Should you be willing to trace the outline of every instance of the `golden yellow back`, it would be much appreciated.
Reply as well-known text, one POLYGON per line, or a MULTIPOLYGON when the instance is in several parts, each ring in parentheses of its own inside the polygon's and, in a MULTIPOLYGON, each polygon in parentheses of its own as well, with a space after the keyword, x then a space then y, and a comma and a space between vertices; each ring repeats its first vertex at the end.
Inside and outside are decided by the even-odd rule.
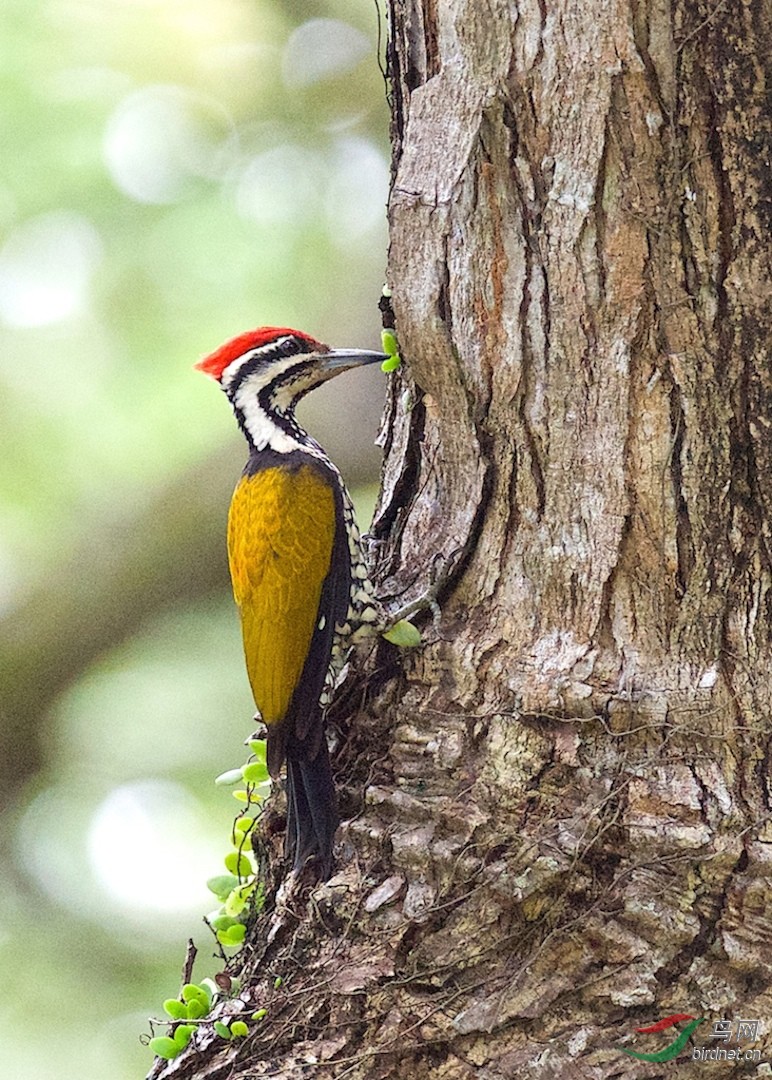
POLYGON ((305 664, 317 619, 322 586, 330 568, 336 527, 334 492, 319 471, 308 465, 293 469, 269 467, 242 478, 233 495, 228 520, 228 553, 234 596, 240 610, 247 671, 256 704, 265 723, 271 725, 283 720, 305 664))

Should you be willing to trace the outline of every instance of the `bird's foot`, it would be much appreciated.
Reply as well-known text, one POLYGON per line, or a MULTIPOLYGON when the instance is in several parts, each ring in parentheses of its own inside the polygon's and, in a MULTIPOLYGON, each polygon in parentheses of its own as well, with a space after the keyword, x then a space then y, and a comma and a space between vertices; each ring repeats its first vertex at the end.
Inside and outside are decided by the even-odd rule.
POLYGON ((449 556, 437 555, 432 560, 429 585, 420 596, 394 612, 388 612, 382 636, 398 645, 407 646, 420 643, 420 634, 409 621, 412 616, 427 610, 431 612, 434 626, 438 630, 441 617, 441 610, 438 599, 456 568, 459 558, 462 553, 462 548, 456 548, 449 556))

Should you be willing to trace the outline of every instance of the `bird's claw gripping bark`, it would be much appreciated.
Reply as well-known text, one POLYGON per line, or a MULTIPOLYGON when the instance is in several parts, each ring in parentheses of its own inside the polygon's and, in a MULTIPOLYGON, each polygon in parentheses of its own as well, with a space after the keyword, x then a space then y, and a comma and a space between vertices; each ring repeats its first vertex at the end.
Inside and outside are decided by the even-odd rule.
POLYGON ((387 629, 393 627, 402 620, 408 621, 411 616, 427 610, 431 612, 434 626, 438 629, 441 616, 441 609, 437 599, 447 584, 455 569, 462 551, 459 546, 446 556, 440 553, 436 554, 432 559, 429 584, 421 595, 395 612, 388 613, 388 622, 387 629))

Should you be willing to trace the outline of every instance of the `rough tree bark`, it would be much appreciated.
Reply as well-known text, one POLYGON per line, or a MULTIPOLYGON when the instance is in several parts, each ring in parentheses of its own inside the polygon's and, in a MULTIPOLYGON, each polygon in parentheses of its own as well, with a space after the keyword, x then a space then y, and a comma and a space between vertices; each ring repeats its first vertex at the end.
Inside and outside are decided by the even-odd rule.
MULTIPOLYGON (((771 643, 772 381, 763 353, 768 315, 762 213, 764 12, 760 0, 522 0, 390 0, 394 160, 389 277, 406 370, 395 382, 387 415, 383 493, 373 532, 382 593, 407 599, 425 586, 434 556, 455 561, 438 624, 427 623, 424 647, 399 657, 384 643, 350 685, 337 714, 355 713, 336 761, 349 815, 336 879, 262 918, 245 953, 243 997, 269 1016, 238 1048, 209 1047, 169 1068, 168 1075, 460 1078, 661 1076, 661 1067, 632 1061, 614 1048, 639 1026, 668 1013, 761 1020, 761 1056, 770 1057, 772 924, 769 764, 771 643)), ((686 1047, 678 1076, 705 1075, 686 1047)), ((746 1075, 747 1066, 726 1064, 722 1076, 746 1075)))

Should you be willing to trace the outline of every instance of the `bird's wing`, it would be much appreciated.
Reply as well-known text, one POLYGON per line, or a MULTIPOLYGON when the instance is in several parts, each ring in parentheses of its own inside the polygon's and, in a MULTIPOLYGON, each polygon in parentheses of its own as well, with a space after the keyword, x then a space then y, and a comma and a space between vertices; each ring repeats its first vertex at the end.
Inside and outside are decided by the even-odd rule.
POLYGON ((256 704, 269 729, 285 718, 299 683, 314 682, 317 704, 328 666, 335 613, 319 610, 332 562, 336 539, 336 492, 322 471, 306 464, 296 467, 271 466, 243 476, 233 496, 229 516, 228 539, 229 560, 235 600, 240 610, 247 669, 256 704), (318 637, 323 647, 312 647, 312 639, 318 637))

